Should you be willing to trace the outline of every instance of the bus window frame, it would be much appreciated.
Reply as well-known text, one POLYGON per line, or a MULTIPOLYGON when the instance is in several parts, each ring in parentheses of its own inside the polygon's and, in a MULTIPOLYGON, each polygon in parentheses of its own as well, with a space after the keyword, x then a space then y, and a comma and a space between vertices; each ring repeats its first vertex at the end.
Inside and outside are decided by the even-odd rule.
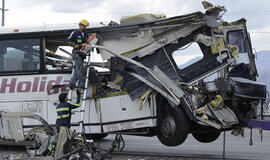
MULTIPOLYGON (((257 68, 255 62, 254 58, 253 57, 252 46, 250 37, 246 29, 247 28, 243 26, 243 28, 239 29, 229 29, 226 33, 226 41, 229 45, 229 33, 232 32, 240 31, 243 32, 244 40, 245 38, 246 49, 249 59, 249 64, 250 66, 253 65, 254 71, 251 71, 254 77, 258 76, 257 68)), ((239 54, 241 54, 240 52, 239 54)))
POLYGON ((66 74, 71 74, 72 72, 72 70, 48 70, 46 67, 46 37, 49 37, 47 36, 43 36, 42 39, 42 48, 43 54, 42 56, 44 57, 43 62, 43 66, 42 66, 43 68, 42 73, 49 74, 57 74, 61 73, 66 74))
POLYGON ((32 39, 39 39, 39 54, 40 58, 39 63, 40 66, 39 69, 35 70, 16 71, 0 71, 0 75, 2 76, 9 75, 14 75, 31 74, 38 74, 42 72, 44 62, 42 56, 43 49, 42 44, 42 37, 40 36, 35 35, 37 36, 32 35, 34 36, 28 36, 22 37, 24 36, 19 36, 12 34, 8 34, 11 36, 7 37, 7 36, 4 38, 0 38, 0 41, 11 40, 15 40, 32 39))

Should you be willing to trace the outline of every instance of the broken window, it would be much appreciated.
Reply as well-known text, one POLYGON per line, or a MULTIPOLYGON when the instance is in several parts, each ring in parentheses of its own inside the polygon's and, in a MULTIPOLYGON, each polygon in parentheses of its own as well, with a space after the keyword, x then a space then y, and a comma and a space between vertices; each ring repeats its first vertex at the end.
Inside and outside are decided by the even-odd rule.
POLYGON ((245 43, 246 44, 243 31, 230 31, 228 34, 228 40, 229 44, 233 45, 237 45, 239 49, 239 53, 243 53, 248 51, 246 51, 246 47, 245 43))
POLYGON ((232 31, 228 32, 228 43, 231 45, 237 45, 237 46, 239 49, 239 56, 240 57, 236 58, 236 64, 245 63, 245 64, 249 64, 249 57, 247 51, 246 45, 246 41, 244 36, 244 32, 242 30, 238 30, 236 31, 232 31))
POLYGON ((1 72, 12 71, 32 71, 39 70, 40 68, 40 39, 19 39, 14 40, 4 40, 0 41, 0 70, 1 72))
POLYGON ((203 59, 203 54, 198 44, 194 42, 195 43, 191 43, 186 46, 183 47, 173 52, 172 56, 176 64, 179 69, 183 69, 202 59, 203 59))
MULTIPOLYGON (((68 45, 65 41, 63 37, 55 37, 51 38, 51 36, 49 40, 49 38, 45 40, 46 46, 46 70, 51 71, 61 71, 65 70, 67 71, 71 71, 72 61, 72 55, 71 57, 73 47, 69 46, 68 45)), ((90 55, 91 61, 92 62, 104 62, 100 54, 97 53, 95 49, 94 51, 91 52, 91 57, 90 55)), ((94 67, 99 71, 108 71, 108 69, 101 68, 99 67, 94 67)), ((88 57, 83 61, 87 62, 88 58, 88 57)))
POLYGON ((47 57, 51 57, 46 59, 46 69, 50 71, 65 70, 71 70, 71 68, 66 66, 62 65, 62 63, 67 63, 64 61, 70 61, 70 66, 71 64, 71 56, 66 53, 60 49, 63 49, 68 52, 71 53, 72 53, 72 47, 68 46, 58 46, 56 50, 56 51, 49 50, 47 47, 46 52, 47 57))
POLYGON ((39 120, 26 117, 21 117, 21 124, 23 128, 23 132, 25 135, 31 131, 34 125, 35 126, 43 126, 43 125, 39 120))
POLYGON ((55 36, 51 37, 45 37, 46 58, 46 64, 45 62, 46 70, 51 71, 56 71, 71 70, 71 67, 67 67, 72 65, 71 56, 72 51, 72 47, 67 44, 65 40, 66 38, 66 36, 55 36), (68 65, 62 65, 64 64, 70 64, 68 65))

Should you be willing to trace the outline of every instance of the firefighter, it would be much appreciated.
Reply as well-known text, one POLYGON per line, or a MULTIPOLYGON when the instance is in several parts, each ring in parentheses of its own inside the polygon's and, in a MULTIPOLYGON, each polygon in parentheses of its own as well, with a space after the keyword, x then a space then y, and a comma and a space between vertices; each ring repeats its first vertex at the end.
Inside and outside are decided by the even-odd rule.
POLYGON ((86 56, 83 52, 79 51, 82 49, 84 43, 85 44, 86 44, 89 36, 85 31, 86 28, 89 24, 87 20, 84 19, 80 21, 79 26, 79 30, 73 31, 67 40, 70 45, 73 46, 72 55, 73 55, 73 59, 75 64, 74 68, 74 72, 70 82, 70 88, 73 89, 76 87, 76 83, 78 80, 78 83, 79 87, 83 88, 84 86, 83 67, 83 63, 86 56))
POLYGON ((68 100, 67 95, 69 94, 65 93, 61 93, 59 96, 59 100, 60 102, 58 105, 56 109, 57 115, 56 122, 56 126, 55 124, 58 133, 56 147, 55 146, 53 143, 51 143, 53 146, 50 145, 48 148, 53 154, 54 152, 54 157, 57 158, 61 157, 62 155, 67 153, 68 151, 69 153, 69 141, 71 138, 70 125, 71 117, 71 113, 72 109, 74 109, 80 107, 81 103, 80 94, 79 90, 77 90, 77 101, 75 104, 71 104, 67 102, 68 100), (52 151, 56 150, 55 151, 55 152, 52 151))
POLYGON ((56 123, 56 128, 58 133, 59 131, 61 126, 65 127, 70 128, 71 114, 72 109, 74 109, 80 107, 81 103, 82 102, 80 98, 80 93, 78 89, 77 91, 77 100, 75 104, 71 104, 67 102, 68 100, 68 96, 67 98, 68 93, 62 93, 59 95, 59 99, 60 103, 58 105, 56 109, 57 114, 56 123))

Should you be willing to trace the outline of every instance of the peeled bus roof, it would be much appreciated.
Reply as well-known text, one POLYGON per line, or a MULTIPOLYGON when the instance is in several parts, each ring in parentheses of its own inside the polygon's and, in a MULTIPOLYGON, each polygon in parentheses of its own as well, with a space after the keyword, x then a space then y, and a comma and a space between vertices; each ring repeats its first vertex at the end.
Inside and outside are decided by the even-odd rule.
MULTIPOLYGON (((189 14, 172 17, 155 20, 147 22, 140 23, 136 23, 120 25, 114 25, 110 26, 106 25, 107 24, 103 22, 90 23, 88 28, 86 29, 89 30, 98 31, 115 29, 117 30, 122 28, 125 29, 137 28, 141 25, 145 25, 158 23, 156 24, 158 25, 168 23, 175 20, 180 21, 183 23, 195 21, 193 20, 197 18, 200 19, 205 15, 201 12, 195 12, 189 14)), ((0 35, 7 35, 19 33, 25 33, 44 32, 65 31, 69 30, 71 31, 75 29, 78 29, 78 24, 76 23, 72 23, 74 24, 67 24, 49 25, 51 24, 34 27, 0 27, 0 35)))

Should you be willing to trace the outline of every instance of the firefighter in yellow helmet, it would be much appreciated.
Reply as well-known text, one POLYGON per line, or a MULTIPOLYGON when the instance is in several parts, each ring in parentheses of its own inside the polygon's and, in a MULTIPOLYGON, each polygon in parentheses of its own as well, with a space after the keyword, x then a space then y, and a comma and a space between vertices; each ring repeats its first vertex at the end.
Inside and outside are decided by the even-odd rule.
POLYGON ((86 57, 86 55, 82 52, 79 50, 82 48, 82 44, 87 43, 88 38, 89 36, 85 31, 86 28, 89 24, 90 23, 86 20, 84 19, 79 22, 79 30, 73 31, 70 35, 67 40, 70 45, 73 46, 72 55, 73 55, 73 59, 75 63, 73 76, 72 77, 70 83, 70 88, 72 89, 77 86, 76 85, 77 81, 80 88, 84 87, 84 83, 83 68, 83 64, 84 60, 86 57))

